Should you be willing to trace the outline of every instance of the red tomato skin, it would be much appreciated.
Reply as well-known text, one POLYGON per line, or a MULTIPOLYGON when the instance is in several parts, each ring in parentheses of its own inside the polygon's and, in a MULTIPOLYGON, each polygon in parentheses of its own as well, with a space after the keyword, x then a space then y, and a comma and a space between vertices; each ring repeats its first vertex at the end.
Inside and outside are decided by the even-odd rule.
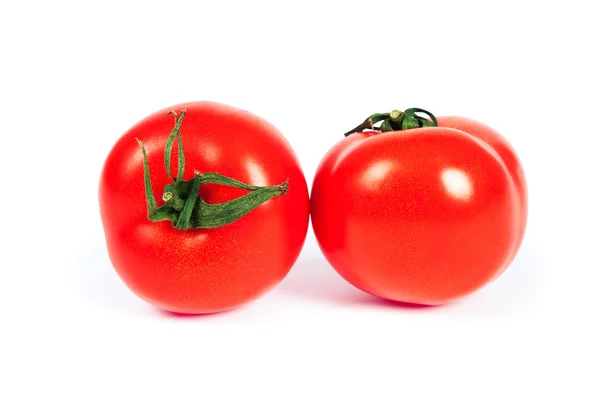
POLYGON ((493 147, 499 143, 486 144, 482 138, 454 128, 438 127, 386 133, 363 132, 351 135, 334 146, 321 162, 314 179, 311 198, 311 218, 319 246, 330 263, 342 277, 358 288, 379 297, 402 302, 435 305, 454 301, 475 291, 497 277, 512 260, 521 241, 526 219, 526 205, 525 180, 516 181, 515 176, 523 176, 519 163, 511 170, 493 147))
MULTIPOLYGON (((284 278, 296 260, 304 243, 308 225, 309 205, 307 185, 298 161, 290 145, 273 125, 246 111, 213 102, 194 102, 181 104, 156 112, 135 125, 120 138, 108 155, 101 176, 99 188, 100 209, 109 256, 116 271, 128 287, 141 298, 159 308, 172 312, 197 314, 220 312, 235 308, 263 295, 284 278), (134 138, 139 138, 146 146, 154 194, 160 206, 163 187, 172 182, 165 172, 163 154, 165 143, 174 123, 173 117, 165 114, 171 109, 177 111, 185 109, 187 113, 181 127, 186 163, 185 179, 193 178, 194 169, 204 172, 216 172, 252 185, 275 185, 289 179, 289 192, 267 201, 239 220, 220 228, 177 230, 167 221, 153 223, 147 219, 141 151, 134 138)), ((209 204, 227 201, 248 193, 240 189, 210 184, 201 187, 200 194, 209 204)), ((176 154, 172 154, 172 173, 176 175, 176 154)))
MULTIPOLYGON (((458 129, 481 140, 492 148, 502 160, 504 164, 507 168, 514 183, 518 198, 518 203, 520 210, 519 224, 515 238, 515 244, 510 259, 513 260, 519 249, 525 234, 528 212, 528 194, 525 174, 521 163, 512 145, 498 132, 492 128, 478 121, 464 117, 454 116, 443 116, 438 118, 438 123, 440 127, 446 127, 458 129)), ((498 272, 499 276, 504 270, 498 272)))

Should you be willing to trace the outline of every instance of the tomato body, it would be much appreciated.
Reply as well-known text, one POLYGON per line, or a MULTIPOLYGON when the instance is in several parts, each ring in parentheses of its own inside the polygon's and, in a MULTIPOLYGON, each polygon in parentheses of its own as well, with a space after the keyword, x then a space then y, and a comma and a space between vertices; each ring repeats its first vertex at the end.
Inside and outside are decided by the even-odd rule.
POLYGON ((330 150, 318 167, 312 189, 311 216, 318 243, 329 262, 344 278, 359 289, 380 297, 397 301, 433 305, 451 302, 477 290, 501 274, 516 255, 524 234, 527 214, 527 195, 523 170, 512 148, 498 133, 478 122, 458 117, 440 117, 438 127, 412 129, 407 131, 355 133, 340 142, 330 150))
MULTIPOLYGON (((161 309, 181 313, 212 313, 234 308, 259 297, 282 280, 295 262, 304 242, 308 224, 309 203, 306 182, 295 154, 286 140, 274 126, 249 112, 216 103, 197 102, 178 105, 152 114, 134 126, 119 139, 108 156, 102 172, 99 190, 100 209, 109 256, 116 271, 129 288, 141 298, 161 309), (184 179, 193 178, 195 169, 201 172, 216 172, 250 185, 263 186, 279 184, 289 178, 289 188, 287 194, 269 200, 235 222, 219 228, 180 230, 174 228, 170 221, 150 222, 147 217, 144 187, 142 154, 135 138, 139 138, 145 145, 155 198, 160 199, 164 185, 172 182, 165 170, 163 153, 166 140, 173 126, 173 117, 166 113, 171 109, 178 111, 185 109, 187 113, 181 126, 186 168, 184 179)), ((200 196, 208 203, 220 203, 234 199, 248 193, 242 189, 213 184, 200 186, 200 196)), ((177 174, 175 161, 171 163, 173 177, 177 174)))

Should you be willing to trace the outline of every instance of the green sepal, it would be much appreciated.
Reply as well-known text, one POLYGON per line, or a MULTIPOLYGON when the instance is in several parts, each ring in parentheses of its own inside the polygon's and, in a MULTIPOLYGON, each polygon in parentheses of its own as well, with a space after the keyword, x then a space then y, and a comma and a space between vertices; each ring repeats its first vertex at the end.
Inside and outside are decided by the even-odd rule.
POLYGON ((373 114, 360 124, 351 130, 345 133, 344 136, 348 136, 354 133, 362 131, 366 129, 373 129, 375 124, 379 122, 387 119, 390 115, 388 112, 383 114, 373 114))
POLYGON ((373 114, 362 123, 353 129, 345 133, 345 136, 368 129, 379 130, 384 132, 413 129, 423 127, 437 127, 438 123, 436 117, 430 112, 426 110, 418 108, 410 108, 402 112, 395 110, 388 114, 373 114), (417 115, 417 113, 425 113, 430 119, 417 115), (374 125, 379 122, 381 123, 379 127, 374 125))
POLYGON ((170 111, 168 114, 174 115, 176 123, 167 140, 164 151, 164 156, 165 168, 169 176, 175 181, 182 179, 185 166, 185 160, 180 130, 181 125, 186 114, 186 110, 182 110, 179 115, 179 117, 175 111, 170 111), (171 158, 173 143, 176 138, 178 142, 178 173, 176 178, 171 173, 171 158))
POLYGON ((268 200, 287 193, 288 187, 288 181, 278 185, 268 186, 258 186, 248 185, 240 181, 213 172, 205 173, 196 172, 193 178, 187 181, 183 180, 185 161, 180 129, 181 124, 185 115, 185 109, 178 115, 173 111, 168 113, 175 116, 175 126, 168 137, 164 155, 165 167, 169 176, 174 182, 166 185, 163 190, 163 205, 158 208, 153 193, 146 151, 142 142, 136 138, 141 148, 143 157, 143 173, 148 219, 153 222, 170 221, 175 229, 186 230, 192 228, 218 228, 238 220, 268 200), (248 190, 252 192, 233 200, 218 204, 208 204, 199 195, 199 186, 212 183, 248 190), (178 141, 178 173, 176 178, 170 174, 170 161, 173 143, 176 137, 178 141))
POLYGON ((165 186, 165 192, 170 194, 169 199, 150 216, 150 220, 154 222, 166 220, 171 220, 175 228, 182 230, 204 228, 218 228, 238 220, 268 200, 286 193, 288 189, 288 180, 279 185, 267 186, 255 186, 247 185, 239 181, 214 173, 207 173, 202 175, 197 174, 191 180, 181 181, 165 186), (251 192, 233 200, 216 204, 208 204, 197 194, 200 186, 208 183, 213 183, 250 190, 251 192), (180 202, 184 202, 182 207, 175 206, 180 202))
POLYGON ((151 183, 149 167, 145 148, 142 142, 137 138, 135 138, 141 148, 143 156, 143 163, 144 179, 145 193, 147 208, 147 213, 149 219, 151 215, 157 207, 156 201, 154 197, 151 183))
POLYGON ((418 120, 413 117, 412 115, 407 114, 403 119, 401 124, 402 128, 402 130, 406 130, 418 128, 420 127, 419 124, 418 120))
POLYGON ((395 130, 392 126, 391 121, 390 119, 384 119, 380 127, 380 130, 383 132, 387 132, 395 130))
POLYGON ((288 189, 288 183, 287 181, 279 185, 260 187, 245 195, 230 201, 217 204, 209 204, 198 198, 199 203, 195 215, 190 224, 192 228, 218 228, 229 224, 243 217, 268 200, 286 193, 288 189))
POLYGON ((254 186, 245 184, 237 180, 216 173, 210 172, 200 174, 200 180, 201 184, 212 183, 219 184, 232 187, 235 187, 247 190, 257 190, 263 188, 262 186, 254 186))
POLYGON ((426 119, 415 114, 418 113, 423 113, 427 115, 431 120, 430 123, 433 124, 429 126, 433 126, 437 127, 438 123, 437 119, 434 114, 426 110, 418 108, 410 108, 405 111, 405 114, 409 115, 417 119, 426 120, 426 119))
POLYGON ((196 174, 192 180, 192 182, 189 194, 180 213, 179 217, 175 225, 174 224, 175 228, 183 230, 187 230, 190 226, 190 219, 195 205, 198 198, 198 192, 200 184, 199 178, 196 174))
POLYGON ((415 115, 414 118, 416 118, 418 122, 420 127, 434 127, 438 126, 428 119, 417 115, 415 115))
POLYGON ((170 221, 174 224, 177 219, 179 213, 173 208, 166 205, 164 205, 155 209, 149 217, 148 217, 150 221, 155 222, 166 221, 166 220, 170 221))

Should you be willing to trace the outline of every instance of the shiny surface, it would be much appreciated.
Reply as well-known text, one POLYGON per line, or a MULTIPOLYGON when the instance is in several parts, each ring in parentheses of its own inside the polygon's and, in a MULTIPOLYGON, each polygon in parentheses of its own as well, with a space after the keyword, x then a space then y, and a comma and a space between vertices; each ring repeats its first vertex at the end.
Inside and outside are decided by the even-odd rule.
MULTIPOLYGON (((303 245, 308 225, 308 189, 297 159, 288 143, 277 129, 262 119, 245 111, 214 103, 179 104, 171 109, 187 109, 187 114, 181 128, 186 158, 186 179, 192 178, 194 169, 204 172, 217 172, 252 185, 274 185, 289 179, 289 193, 268 201, 241 219, 222 228, 178 231, 169 222, 151 223, 146 217, 146 207, 144 194, 142 156, 134 137, 143 141, 147 151, 154 192, 160 205, 163 186, 170 182, 164 169, 163 150, 167 137, 173 126, 173 117, 166 114, 168 108, 151 115, 133 127, 120 138, 107 157, 100 181, 100 209, 110 258, 120 277, 138 296, 162 309, 183 313, 206 313, 222 311, 236 307, 260 296, 281 281, 292 267, 303 245)), ((200 194, 208 203, 217 203, 233 199, 248 192, 239 189, 209 184, 201 187, 200 194)), ((175 174, 176 163, 174 150, 172 167, 175 174)))
POLYGON ((494 132, 475 122, 454 117, 441 117, 440 128, 425 128, 399 132, 376 133, 370 132, 357 133, 341 141, 326 155, 317 171, 312 189, 311 212, 314 230, 321 249, 332 266, 347 280, 355 286, 374 295, 393 300, 424 304, 440 304, 449 302, 471 293, 495 278, 510 264, 521 242, 526 222, 526 202, 525 183, 519 162, 506 141, 494 132), (478 130, 473 135, 448 127, 461 122, 464 129, 478 130))
MULTIPOLYGON (((515 240, 515 245, 511 252, 510 260, 514 259, 522 241, 525 233, 528 213, 528 194, 526 180, 522 165, 515 151, 511 145, 501 134, 485 124, 469 118, 453 116, 438 117, 438 122, 441 127, 448 127, 458 129, 466 133, 483 141, 486 145, 491 147, 507 169, 510 176, 515 187, 517 197, 516 201, 520 216, 516 229, 517 233, 515 240)), ((498 275, 504 270, 502 269, 498 273, 498 275)))

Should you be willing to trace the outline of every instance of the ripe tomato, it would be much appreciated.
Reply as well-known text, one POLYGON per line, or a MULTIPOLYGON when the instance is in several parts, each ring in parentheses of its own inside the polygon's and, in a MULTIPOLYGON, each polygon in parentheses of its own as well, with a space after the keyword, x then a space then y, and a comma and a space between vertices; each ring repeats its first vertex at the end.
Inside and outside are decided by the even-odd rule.
POLYGON ((309 204, 306 182, 298 161, 289 144, 277 129, 262 119, 245 111, 216 103, 196 102, 178 105, 152 114, 134 126, 119 139, 106 159, 99 186, 99 202, 109 256, 116 271, 129 288, 141 298, 161 309, 182 313, 210 313, 231 309, 259 297, 280 282, 289 271, 300 252, 307 231, 309 204), (176 138, 178 158, 163 150, 169 136, 170 146, 176 138), (148 168, 145 175, 144 158, 136 140, 143 142, 148 168), (176 126, 167 111, 175 109, 176 126), (171 162, 168 175, 162 162, 171 162), (163 205, 151 204, 162 197, 163 205), (145 183, 152 184, 145 196, 145 183), (179 159, 179 154, 185 154, 185 159, 179 159))
POLYGON ((374 295, 391 300, 431 305, 447 303, 473 292, 499 276, 514 258, 524 236, 527 214, 527 194, 524 173, 516 154, 508 142, 494 130, 476 121, 459 117, 441 117, 438 121, 439 126, 407 110, 407 113, 376 114, 348 134, 354 133, 333 147, 318 167, 311 194, 311 216, 316 237, 325 256, 338 273, 356 287, 374 295), (361 131, 382 120, 381 131, 361 131), (413 116, 400 124, 398 115, 413 116), (390 114, 397 119, 390 122, 390 114))

